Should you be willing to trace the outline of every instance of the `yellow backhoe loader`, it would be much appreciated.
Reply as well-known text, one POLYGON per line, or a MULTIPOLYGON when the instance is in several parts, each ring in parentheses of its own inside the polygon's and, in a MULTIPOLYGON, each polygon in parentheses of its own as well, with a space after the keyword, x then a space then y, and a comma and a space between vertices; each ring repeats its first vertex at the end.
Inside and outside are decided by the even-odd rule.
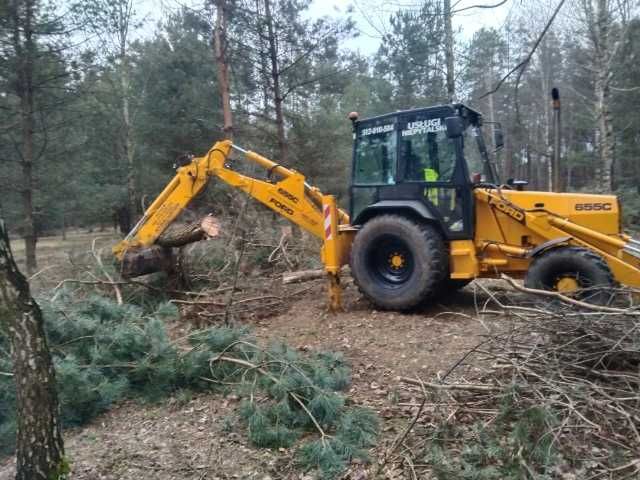
MULTIPOLYGON (((339 277, 342 266, 350 264, 352 277, 364 295, 380 309, 408 310, 482 277, 496 277, 503 273, 525 280, 525 286, 563 292, 594 303, 608 303, 613 286, 620 284, 640 288, 640 242, 622 233, 621 206, 616 196, 526 191, 527 182, 510 180, 501 184, 484 139, 481 114, 464 105, 456 104, 396 112, 360 121, 354 112, 349 116, 353 124, 354 140, 349 213, 337 207, 335 198, 306 183, 305 175, 224 140, 217 143, 205 154, 178 168, 176 175, 125 239, 113 248, 116 258, 127 264, 128 276, 148 273, 163 262, 149 262, 156 240, 213 177, 241 190, 322 240, 321 258, 329 280, 330 308, 340 309, 341 297, 339 277), (252 178, 231 168, 228 163, 233 149, 268 171, 267 179, 252 178)), ((499 148, 503 142, 500 130, 495 128, 494 143, 499 148)))

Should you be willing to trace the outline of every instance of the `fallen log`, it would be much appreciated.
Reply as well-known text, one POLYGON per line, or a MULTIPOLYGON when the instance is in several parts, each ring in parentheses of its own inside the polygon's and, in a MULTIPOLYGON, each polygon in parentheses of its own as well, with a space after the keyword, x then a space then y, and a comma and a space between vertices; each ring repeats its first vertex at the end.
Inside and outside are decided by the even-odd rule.
POLYGON ((282 279, 282 284, 288 284, 299 283, 319 279, 326 278, 326 273, 324 269, 319 269, 315 270, 308 270, 292 272, 284 273, 282 279))
POLYGON ((198 222, 183 226, 171 226, 164 232, 160 236, 152 246, 145 248, 134 248, 126 252, 119 267, 120 273, 124 278, 131 278, 162 271, 175 272, 176 262, 172 249, 186 246, 207 238, 211 238, 219 235, 219 224, 216 218, 211 215, 207 215, 198 222))
POLYGON ((208 238, 216 237, 219 233, 220 227, 217 219, 211 215, 207 215, 198 222, 183 226, 170 227, 158 237, 156 243, 163 247, 181 247, 188 244, 208 238))

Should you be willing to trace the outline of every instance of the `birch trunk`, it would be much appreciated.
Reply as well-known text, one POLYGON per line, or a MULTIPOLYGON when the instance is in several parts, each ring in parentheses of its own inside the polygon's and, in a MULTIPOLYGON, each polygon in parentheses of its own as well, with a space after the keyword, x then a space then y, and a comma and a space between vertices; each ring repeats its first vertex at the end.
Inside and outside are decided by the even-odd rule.
POLYGON ((28 282, 18 269, 11 252, 8 235, 4 223, 0 220, 0 325, 7 333, 10 344, 17 397, 17 415, 18 421, 16 459, 16 480, 47 480, 64 478, 68 472, 68 466, 64 457, 64 448, 58 416, 58 402, 55 384, 55 374, 44 331, 42 313, 30 294, 28 282))
POLYGON ((615 162, 615 141, 613 131, 613 121, 611 107, 611 82, 612 78, 611 63, 626 31, 624 14, 620 19, 622 23, 618 39, 612 39, 612 28, 615 21, 613 17, 613 9, 626 6, 630 3, 623 0, 614 4, 609 0, 582 0, 582 7, 588 36, 592 49, 591 69, 594 73, 594 105, 596 117, 595 134, 598 160, 596 166, 598 190, 603 193, 611 192, 614 188, 613 173, 615 162))
POLYGON ((129 95, 130 87, 130 78, 128 52, 128 35, 132 11, 132 1, 120 0, 117 5, 118 11, 118 25, 117 40, 118 56, 120 63, 120 69, 119 73, 121 102, 122 127, 121 143, 122 153, 127 165, 127 208, 129 212, 129 224, 127 230, 128 232, 136 220, 138 208, 137 197, 134 145, 132 130, 131 108, 129 95))
POLYGON ((595 87, 597 126, 599 136, 598 151, 601 170, 600 181, 600 192, 605 193, 613 191, 613 174, 615 150, 610 102, 610 59, 612 55, 610 41, 610 35, 611 21, 608 0, 597 0, 596 4, 595 27, 595 64, 596 76, 595 87))
MULTIPOLYGON (((123 155, 126 160, 127 166, 127 199, 128 209, 130 213, 129 218, 135 222, 137 207, 136 197, 137 199, 135 168, 135 163, 131 133, 131 128, 130 105, 128 94, 129 88, 129 78, 127 61, 124 52, 121 57, 122 62, 120 76, 122 95, 122 145, 123 155)), ((130 230, 132 225, 129 225, 126 231, 130 230)))

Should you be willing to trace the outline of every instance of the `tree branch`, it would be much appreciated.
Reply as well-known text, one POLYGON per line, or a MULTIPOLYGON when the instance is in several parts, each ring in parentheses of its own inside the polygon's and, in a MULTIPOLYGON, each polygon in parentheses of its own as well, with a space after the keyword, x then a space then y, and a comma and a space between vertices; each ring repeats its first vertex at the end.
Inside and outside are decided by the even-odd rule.
POLYGON ((513 68, 504 76, 500 80, 492 90, 485 93, 478 99, 482 99, 497 92, 505 81, 515 72, 527 66, 531 60, 538 47, 553 23, 558 13, 567 0, 561 0, 541 33, 535 42, 532 48, 524 59, 513 68))
POLYGON ((454 9, 451 10, 451 14, 453 14, 468 10, 475 9, 490 9, 499 7, 507 3, 510 0, 502 0, 496 4, 490 5, 481 5, 479 4, 461 8, 456 10, 454 9))

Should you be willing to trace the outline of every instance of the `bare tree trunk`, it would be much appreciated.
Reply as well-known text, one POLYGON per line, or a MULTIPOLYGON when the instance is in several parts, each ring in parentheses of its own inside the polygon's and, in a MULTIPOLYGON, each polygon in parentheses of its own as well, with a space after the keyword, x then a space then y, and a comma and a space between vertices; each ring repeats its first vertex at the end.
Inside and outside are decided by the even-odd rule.
MULTIPOLYGON (((494 141, 495 125, 495 115, 494 94, 489 94, 487 97, 488 108, 489 112, 489 117, 491 137, 488 143, 495 149, 494 141)), ((493 70, 492 65, 489 65, 485 75, 485 88, 487 88, 487 91, 491 90, 493 85, 493 70)))
POLYGON ((129 85, 129 77, 126 63, 127 63, 124 52, 121 57, 122 62, 120 76, 122 95, 122 145, 123 155, 127 163, 127 206, 129 210, 131 219, 135 222, 137 207, 137 197, 135 173, 135 162, 131 134, 131 128, 130 107, 128 95, 129 85))
MULTIPOLYGON (((599 150, 600 161, 602 166, 601 185, 600 190, 606 193, 614 190, 613 172, 614 168, 615 150, 615 145, 613 131, 613 125, 610 104, 610 88, 607 81, 600 78, 596 81, 597 110, 599 137, 600 141, 599 150)), ((608 76, 609 72, 604 74, 608 76)))
POLYGON ((514 168, 513 161, 513 144, 512 140, 509 135, 507 135, 505 141, 503 157, 503 168, 504 174, 503 181, 512 178, 518 178, 519 176, 516 168, 514 168))
POLYGON ((552 191, 557 192, 563 191, 561 171, 561 120, 561 106, 558 89, 552 89, 553 121, 553 143, 552 172, 553 176, 552 191))
POLYGON ((451 0, 444 0, 443 5, 445 20, 445 50, 447 99, 449 103, 453 103, 455 99, 455 84, 454 61, 454 43, 452 21, 452 15, 451 0))
MULTIPOLYGON (((553 176, 551 156, 553 151, 552 142, 552 122, 551 105, 548 101, 544 101, 544 138, 545 168, 544 177, 545 189, 549 191, 553 191, 553 176)), ((544 42, 541 46, 542 72, 541 85, 542 87, 541 98, 546 100, 550 87, 551 65, 549 65, 549 58, 547 45, 544 42)))
POLYGON ((611 0, 595 0, 591 1, 583 0, 582 4, 585 16, 587 29, 593 50, 592 65, 595 77, 594 91, 595 95, 596 127, 596 139, 598 158, 598 164, 596 168, 598 172, 598 188, 602 193, 610 192, 614 189, 615 141, 613 133, 613 122, 611 108, 611 92, 610 87, 612 76, 611 63, 626 31, 626 8, 630 2, 622 1, 617 3, 618 8, 622 7, 622 22, 623 26, 620 31, 620 36, 615 43, 611 37, 613 23, 612 4, 611 0))
MULTIPOLYGON (((260 68, 262 72, 268 72, 269 68, 268 53, 268 48, 265 43, 266 36, 264 32, 264 25, 261 19, 261 0, 255 0, 256 8, 256 14, 258 17, 257 24, 259 47, 259 54, 260 68)), ((269 114, 270 106, 270 90, 269 92, 270 82, 266 81, 261 81, 262 89, 263 112, 265 116, 269 114)))
POLYGON ((132 135, 132 125, 129 92, 130 82, 128 57, 127 52, 129 27, 132 10, 132 1, 119 1, 118 6, 118 55, 120 63, 119 77, 121 92, 121 103, 122 127, 121 145, 123 157, 126 161, 127 167, 127 207, 129 211, 129 217, 132 223, 135 223, 137 215, 137 196, 134 147, 132 135))
POLYGON ((279 65, 278 60, 277 41, 274 30, 273 19, 271 11, 270 0, 265 0, 265 13, 267 24, 269 51, 269 56, 271 64, 271 72, 273 84, 273 96, 276 119, 277 137, 280 156, 279 161, 286 164, 288 157, 288 144, 286 138, 283 109, 283 100, 281 90, 279 65))
POLYGON ((61 221, 62 239, 64 242, 67 238, 66 233, 67 229, 66 218, 66 214, 64 210, 63 209, 61 221))
POLYGON ((20 107, 22 146, 20 163, 22 176, 22 184, 21 195, 24 220, 22 226, 22 234, 25 244, 26 267, 29 274, 33 274, 37 269, 36 250, 37 236, 33 200, 34 132, 35 128, 34 107, 33 65, 35 54, 32 23, 34 14, 34 5, 32 0, 26 0, 23 7, 25 16, 21 19, 19 1, 13 4, 11 10, 13 17, 13 31, 12 42, 18 62, 18 78, 17 93, 20 100, 20 107))
POLYGON ((610 20, 608 0, 597 0, 596 5, 595 23, 596 45, 595 59, 596 75, 595 88, 596 104, 597 126, 599 133, 598 151, 601 165, 600 191, 604 193, 613 191, 613 170, 615 149, 610 104, 610 79, 611 75, 609 58, 611 54, 610 49, 610 20))
POLYGON ((532 160, 530 150, 530 146, 528 143, 525 145, 526 167, 526 180, 531 184, 530 188, 535 189, 537 185, 535 184, 533 176, 532 160))
POLYGON ((233 122, 230 98, 230 89, 229 74, 227 62, 226 20, 226 10, 227 5, 225 0, 216 0, 216 20, 214 32, 214 49, 217 68, 217 75, 221 96, 223 115, 223 132, 226 139, 233 140, 233 122))
POLYGON ((0 219, 0 326, 7 332, 10 343, 17 397, 17 415, 18 421, 16 462, 16 480, 47 480, 64 478, 69 471, 68 465, 64 457, 64 448, 58 416, 58 402, 55 384, 55 373, 44 330, 42 314, 36 302, 31 297, 28 282, 18 269, 11 252, 8 235, 4 224, 0 219))

